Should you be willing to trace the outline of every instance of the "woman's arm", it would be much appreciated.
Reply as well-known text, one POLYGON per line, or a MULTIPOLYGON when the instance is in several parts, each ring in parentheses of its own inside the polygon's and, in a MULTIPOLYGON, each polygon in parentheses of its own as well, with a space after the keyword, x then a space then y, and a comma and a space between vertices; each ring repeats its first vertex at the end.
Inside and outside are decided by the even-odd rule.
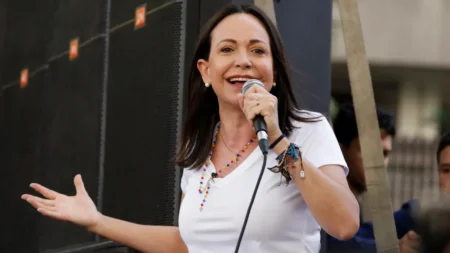
MULTIPOLYGON (((305 178, 300 178, 300 172, 301 164, 300 160, 295 161, 293 167, 290 172, 309 209, 321 227, 329 234, 334 237, 343 240, 351 239, 359 229, 359 214, 360 210, 357 200, 350 190, 346 178, 343 168, 337 165, 329 165, 323 166, 318 169, 313 166, 305 157, 302 158, 305 178)), ((285 138, 273 149, 278 155, 285 151, 290 144, 289 139, 285 138)))
MULTIPOLYGON (((351 192, 347 183, 344 171, 341 167, 332 165, 327 165, 317 169, 305 159, 303 159, 303 166, 307 177, 303 179, 300 178, 300 161, 295 162, 295 166, 296 170, 291 172, 299 190, 302 194, 306 203, 317 221, 329 234, 340 239, 345 239, 352 238, 359 228, 359 207, 355 197, 351 192)), ((266 124, 269 143, 273 143, 282 133, 279 126, 278 113, 278 99, 264 88, 257 85, 253 85, 244 94, 237 94, 242 111, 246 114, 247 119, 252 122, 256 115, 262 115, 266 124)), ((330 126, 324 117, 321 122, 314 126, 315 132, 310 134, 313 136, 321 136, 326 141, 317 145, 318 140, 310 140, 315 147, 311 152, 320 152, 319 156, 326 156, 328 145, 337 145, 331 149, 339 149, 337 141, 329 142, 330 138, 335 138, 330 126)), ((273 148, 278 155, 288 148, 290 143, 286 137, 273 148)))
POLYGON ((189 252, 180 235, 178 227, 168 226, 155 226, 141 225, 105 216, 102 216, 96 226, 89 228, 89 231, 100 235, 114 241, 146 253, 156 253, 189 252))
MULTIPOLYGON (((170 253, 175 252, 179 253, 188 252, 187 248, 180 235, 179 229, 177 227, 169 226, 156 226, 142 225, 124 221, 102 215, 101 217, 95 226, 88 228, 89 231, 143 252, 148 253, 170 253)), ((183 193, 181 201, 185 198, 183 193)))
POLYGON ((86 228, 87 230, 98 234, 102 236, 125 245, 139 250, 143 252, 153 252, 157 253, 174 252, 188 252, 186 246, 182 240, 179 231, 177 227, 152 226, 140 225, 108 217, 101 214, 96 207, 86 190, 80 175, 77 175, 74 179, 76 191, 76 195, 72 196, 68 196, 49 189, 39 184, 33 183, 29 186, 45 197, 43 198, 27 194, 22 195, 22 198, 36 208, 38 212, 46 216, 59 220, 67 221, 86 228))

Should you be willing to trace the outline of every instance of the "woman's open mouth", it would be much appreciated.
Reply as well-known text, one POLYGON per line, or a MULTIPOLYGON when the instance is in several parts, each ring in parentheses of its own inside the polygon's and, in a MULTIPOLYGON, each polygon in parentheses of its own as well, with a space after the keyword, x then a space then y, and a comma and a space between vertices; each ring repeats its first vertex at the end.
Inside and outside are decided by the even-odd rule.
POLYGON ((231 85, 242 86, 244 85, 246 81, 250 80, 250 78, 229 78, 231 79, 227 79, 227 80, 231 85))

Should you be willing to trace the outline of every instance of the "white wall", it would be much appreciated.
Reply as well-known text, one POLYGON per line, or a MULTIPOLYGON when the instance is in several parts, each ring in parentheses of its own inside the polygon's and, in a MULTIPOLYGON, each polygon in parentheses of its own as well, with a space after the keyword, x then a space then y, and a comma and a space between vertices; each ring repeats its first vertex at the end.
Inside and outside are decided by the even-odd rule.
MULTIPOLYGON (((369 60, 371 63, 395 65, 425 66, 442 67, 450 67, 450 0, 360 0, 359 5, 361 18, 365 42, 369 60)), ((332 51, 332 57, 334 61, 343 61, 345 58, 345 51, 340 24, 338 7, 335 2, 335 7, 333 11, 334 25, 335 28, 332 51)))

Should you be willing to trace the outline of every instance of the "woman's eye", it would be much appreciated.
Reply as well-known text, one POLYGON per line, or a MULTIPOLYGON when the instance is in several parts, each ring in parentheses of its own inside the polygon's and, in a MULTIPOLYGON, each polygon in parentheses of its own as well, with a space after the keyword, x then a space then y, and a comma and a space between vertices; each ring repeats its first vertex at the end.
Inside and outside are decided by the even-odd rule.
POLYGON ((221 52, 228 53, 228 52, 232 52, 232 49, 230 47, 226 47, 224 48, 223 49, 222 47, 221 52))
POLYGON ((266 52, 262 49, 255 49, 252 51, 258 54, 263 54, 266 52))

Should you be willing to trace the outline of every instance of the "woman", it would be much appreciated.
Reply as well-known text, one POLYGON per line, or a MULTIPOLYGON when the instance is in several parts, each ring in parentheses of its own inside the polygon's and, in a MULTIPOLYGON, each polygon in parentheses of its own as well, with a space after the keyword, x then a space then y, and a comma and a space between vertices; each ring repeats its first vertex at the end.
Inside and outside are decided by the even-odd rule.
POLYGON ((274 26, 263 12, 251 5, 233 5, 224 9, 213 17, 201 33, 190 75, 190 102, 177 163, 181 167, 185 168, 181 185, 183 196, 179 219, 179 227, 147 226, 134 224, 108 217, 99 213, 85 190, 80 175, 75 176, 76 196, 69 197, 32 183, 32 188, 44 195, 48 199, 42 199, 28 194, 22 197, 44 215, 72 222, 102 236, 145 252, 233 252, 262 163, 262 154, 256 143, 251 121, 260 113, 265 119, 271 149, 268 155, 267 165, 273 171, 266 171, 257 194, 239 252, 320 252, 320 227, 339 239, 349 239, 357 232, 359 221, 359 210, 358 205, 346 182, 347 167, 330 126, 320 114, 297 110, 291 84, 287 72, 289 68, 279 34, 274 26), (242 96, 241 89, 247 79, 258 79, 264 84, 264 88, 254 85, 242 96))

